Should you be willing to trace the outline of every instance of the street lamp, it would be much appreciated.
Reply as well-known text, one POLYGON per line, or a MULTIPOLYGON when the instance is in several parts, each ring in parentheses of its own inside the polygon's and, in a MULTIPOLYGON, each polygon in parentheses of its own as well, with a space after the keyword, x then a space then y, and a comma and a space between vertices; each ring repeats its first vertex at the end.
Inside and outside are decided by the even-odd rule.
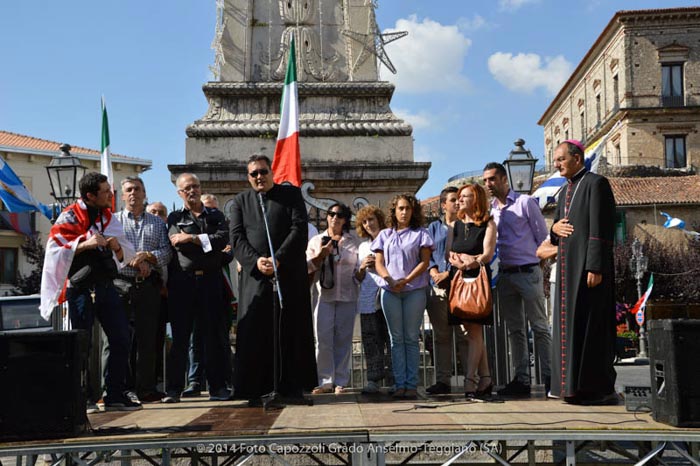
POLYGON ((73 202, 79 197, 78 187, 78 183, 86 171, 86 167, 82 165, 77 157, 70 154, 71 146, 68 144, 63 144, 59 147, 61 154, 53 158, 50 164, 46 167, 51 187, 51 194, 62 207, 64 207, 73 202))
POLYGON ((535 169, 535 165, 537 161, 532 155, 530 151, 524 148, 525 141, 522 139, 517 139, 514 143, 516 148, 510 152, 508 159, 503 162, 506 169, 509 185, 514 191, 523 194, 529 194, 532 189, 535 169))
MULTIPOLYGON (((643 292, 642 287, 642 278, 643 278, 648 266, 648 257, 644 256, 642 245, 638 238, 635 238, 632 243, 631 247, 632 251, 632 256, 630 259, 630 268, 636 279, 637 283, 638 299, 642 297, 643 292)), ((646 318, 640 326, 640 330, 639 341, 640 345, 639 358, 643 359, 647 358, 646 345, 646 330, 645 332, 646 318)))

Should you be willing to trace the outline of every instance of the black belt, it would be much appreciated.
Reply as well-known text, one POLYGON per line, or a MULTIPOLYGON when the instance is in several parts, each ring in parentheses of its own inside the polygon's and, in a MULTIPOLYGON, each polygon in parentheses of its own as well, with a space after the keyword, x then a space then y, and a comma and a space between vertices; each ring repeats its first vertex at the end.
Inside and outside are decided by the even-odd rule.
POLYGON ((152 272, 149 276, 144 278, 137 276, 132 277, 130 276, 121 276, 119 277, 133 284, 137 284, 137 285, 142 283, 151 281, 155 283, 159 282, 160 276, 158 273, 152 272))
POLYGON ((535 267, 539 267, 538 263, 533 264, 529 264, 517 266, 505 267, 501 267, 499 271, 506 274, 513 273, 530 273, 535 267))

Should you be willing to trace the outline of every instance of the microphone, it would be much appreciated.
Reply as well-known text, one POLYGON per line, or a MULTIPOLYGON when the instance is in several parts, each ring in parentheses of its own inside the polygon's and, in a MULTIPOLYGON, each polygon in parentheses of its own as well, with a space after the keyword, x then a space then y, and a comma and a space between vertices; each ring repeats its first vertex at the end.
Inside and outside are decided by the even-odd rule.
POLYGON ((258 192, 258 201, 263 214, 265 214, 265 210, 264 202, 266 199, 266 194, 263 192, 258 192))

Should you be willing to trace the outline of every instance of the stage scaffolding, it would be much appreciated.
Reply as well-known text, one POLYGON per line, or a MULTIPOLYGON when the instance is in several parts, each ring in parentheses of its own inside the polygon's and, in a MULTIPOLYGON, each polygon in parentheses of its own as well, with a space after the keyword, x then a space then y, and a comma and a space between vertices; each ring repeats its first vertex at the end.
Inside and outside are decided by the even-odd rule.
POLYGON ((162 465, 185 464, 216 466, 251 464, 297 465, 301 464, 371 466, 390 464, 431 465, 469 464, 534 465, 635 464, 700 465, 700 431, 614 431, 564 430, 536 431, 519 430, 514 431, 424 432, 352 432, 320 434, 246 437, 232 436, 188 438, 104 440, 95 437, 57 442, 35 443, 30 446, 0 446, 0 459, 3 465, 48 464, 70 464, 83 465, 116 464, 124 466, 142 464, 162 465))

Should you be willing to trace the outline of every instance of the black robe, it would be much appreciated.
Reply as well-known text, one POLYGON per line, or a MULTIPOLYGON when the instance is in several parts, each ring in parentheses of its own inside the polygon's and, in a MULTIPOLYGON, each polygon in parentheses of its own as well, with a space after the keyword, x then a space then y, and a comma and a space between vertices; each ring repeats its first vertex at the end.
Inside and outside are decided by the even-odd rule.
MULTIPOLYGON (((283 304, 280 327, 280 369, 279 394, 300 397, 302 390, 311 390, 317 383, 311 304, 305 253, 308 237, 308 218, 300 189, 287 185, 276 185, 264 195, 272 242, 278 263, 283 304)), ((239 283, 239 319, 237 333, 234 380, 234 397, 246 399, 256 398, 273 391, 273 294, 271 281, 257 269, 257 258, 270 256, 267 236, 257 193, 251 189, 236 196, 231 209, 231 243, 235 256, 242 268, 239 283)))
POLYGON ((614 285, 614 258, 613 249, 616 220, 615 213, 615 200, 608 180, 604 177, 583 170, 574 176, 562 189, 558 199, 557 210, 554 222, 567 216, 574 229, 573 234, 567 238, 559 237, 551 233, 552 244, 558 244, 557 270, 553 330, 553 349, 551 391, 554 396, 598 399, 613 393, 616 374, 614 369, 616 328, 614 285), (587 275, 588 271, 602 273, 602 281, 597 287, 587 288, 587 275))

